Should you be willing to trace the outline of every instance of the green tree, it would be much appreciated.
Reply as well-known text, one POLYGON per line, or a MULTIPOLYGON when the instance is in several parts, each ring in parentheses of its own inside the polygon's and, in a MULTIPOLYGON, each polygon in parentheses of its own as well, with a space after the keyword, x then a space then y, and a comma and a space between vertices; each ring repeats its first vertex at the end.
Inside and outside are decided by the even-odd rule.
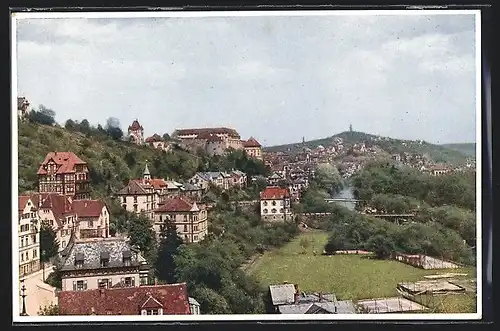
POLYGON ((57 239, 56 234, 51 225, 46 222, 42 221, 40 228, 40 258, 42 262, 48 262, 52 257, 56 256, 59 250, 59 243, 57 239))
POLYGON ((317 166, 315 174, 315 181, 319 187, 325 190, 330 194, 333 194, 337 192, 342 189, 342 179, 339 172, 337 168, 331 164, 327 163, 322 163, 317 166))
POLYGON ((145 253, 146 257, 150 257, 154 252, 156 245, 156 240, 154 231, 152 228, 151 220, 149 220, 146 216, 142 215, 137 216, 129 213, 128 218, 126 222, 128 236, 130 237, 130 241, 131 245, 136 246, 143 252, 145 253))
POLYGON ((172 283, 176 281, 176 276, 175 255, 182 243, 182 239, 178 236, 175 225, 171 222, 166 222, 161 228, 159 249, 154 266, 155 266, 156 274, 159 279, 172 283))
POLYGON ((388 259, 395 250, 395 246, 394 243, 391 239, 380 234, 378 234, 368 240, 367 245, 366 244, 367 249, 375 253, 375 257, 378 259, 388 259))
POLYGON ((52 303, 50 304, 39 308, 38 315, 45 316, 55 316, 59 315, 59 308, 57 304, 54 304, 52 303))

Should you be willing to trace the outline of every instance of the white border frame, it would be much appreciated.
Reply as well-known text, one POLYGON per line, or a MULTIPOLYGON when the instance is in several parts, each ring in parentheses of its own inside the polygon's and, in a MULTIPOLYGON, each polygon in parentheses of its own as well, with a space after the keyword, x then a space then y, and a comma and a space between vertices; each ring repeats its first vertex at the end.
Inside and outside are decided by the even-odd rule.
POLYGON ((84 322, 139 322, 158 321, 173 322, 184 321, 188 322, 199 321, 296 321, 374 320, 461 320, 480 319, 482 315, 482 259, 481 206, 481 171, 481 65, 481 21, 480 10, 365 10, 353 11, 331 10, 310 10, 306 11, 294 10, 282 11, 258 11, 188 12, 176 11, 154 12, 145 11, 141 12, 70 12, 66 13, 58 12, 17 12, 11 14, 11 47, 12 89, 11 93, 12 103, 12 132, 18 133, 17 110, 17 48, 16 21, 20 19, 79 18, 143 18, 176 17, 188 18, 205 17, 306 16, 333 16, 410 15, 449 15, 466 14, 475 16, 476 78, 476 213, 477 217, 476 230, 477 291, 477 312, 465 314, 341 314, 310 315, 296 314, 272 315, 196 315, 128 316, 124 315, 118 316, 20 316, 19 297, 19 269, 15 261, 18 261, 18 243, 17 220, 18 200, 18 179, 18 134, 13 134, 12 139, 12 225, 13 296, 13 322, 57 322, 61 323, 84 322))

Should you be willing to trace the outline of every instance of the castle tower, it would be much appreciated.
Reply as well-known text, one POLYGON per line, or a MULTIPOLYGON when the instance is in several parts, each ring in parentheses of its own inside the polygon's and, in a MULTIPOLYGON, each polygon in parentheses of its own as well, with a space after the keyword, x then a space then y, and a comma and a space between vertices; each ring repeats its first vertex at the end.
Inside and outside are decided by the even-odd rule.
POLYGON ((136 144, 140 145, 144 143, 144 138, 143 133, 144 135, 144 130, 142 126, 138 121, 136 118, 128 128, 128 134, 131 140, 136 144))

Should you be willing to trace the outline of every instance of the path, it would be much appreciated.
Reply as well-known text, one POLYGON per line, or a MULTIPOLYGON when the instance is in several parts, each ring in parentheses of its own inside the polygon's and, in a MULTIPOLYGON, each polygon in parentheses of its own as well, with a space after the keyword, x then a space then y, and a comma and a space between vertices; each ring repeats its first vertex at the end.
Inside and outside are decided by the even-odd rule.
MULTIPOLYGON (((42 275, 43 277, 43 270, 39 271, 29 275, 24 278, 24 284, 26 288, 25 295, 26 293, 25 303, 26 301, 26 313, 30 316, 34 316, 38 315, 39 307, 48 305, 51 303, 57 304, 55 288, 43 282, 42 275)), ((53 266, 45 267, 45 278, 53 271, 53 266)), ((19 308, 21 313, 22 307, 22 299, 23 298, 19 297, 19 308)), ((20 283, 20 287, 23 285, 20 283)))

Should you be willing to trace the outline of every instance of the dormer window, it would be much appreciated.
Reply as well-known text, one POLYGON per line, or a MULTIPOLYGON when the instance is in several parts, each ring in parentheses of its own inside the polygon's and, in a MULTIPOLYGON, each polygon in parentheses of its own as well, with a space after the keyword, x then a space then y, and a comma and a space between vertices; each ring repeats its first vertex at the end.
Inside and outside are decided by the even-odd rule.
POLYGON ((130 266, 131 264, 131 258, 132 256, 131 251, 124 251, 123 254, 123 262, 124 266, 130 266))
POLYGON ((75 258, 75 267, 78 268, 83 268, 84 260, 84 254, 82 253, 76 253, 75 258))
POLYGON ((100 265, 101 267, 105 267, 109 266, 109 252, 101 252, 100 257, 100 265))

